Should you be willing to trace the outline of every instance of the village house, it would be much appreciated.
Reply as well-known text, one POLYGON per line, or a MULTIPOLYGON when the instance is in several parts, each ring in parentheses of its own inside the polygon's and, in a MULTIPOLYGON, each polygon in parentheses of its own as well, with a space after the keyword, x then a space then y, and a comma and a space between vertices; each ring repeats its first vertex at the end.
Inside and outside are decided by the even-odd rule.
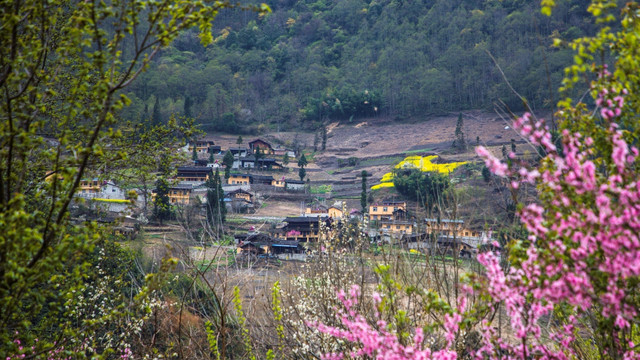
POLYGON ((249 175, 251 182, 251 184, 260 185, 271 185, 274 179, 272 176, 256 175, 249 175))
POLYGON ((192 184, 178 184, 169 186, 169 193, 168 191, 169 202, 174 205, 188 205, 190 202, 190 198, 194 188, 192 184))
POLYGON ((314 204, 306 207, 305 210, 304 216, 328 216, 328 209, 326 206, 319 204, 314 204))
POLYGON ((381 204, 374 204, 369 207, 369 220, 372 221, 386 219, 393 219, 393 213, 399 209, 407 210, 407 205, 405 201, 388 201, 381 204))
POLYGON ((269 170, 282 170, 283 168, 282 164, 277 163, 275 159, 267 158, 256 159, 255 156, 248 156, 235 161, 234 160, 234 165, 240 168, 253 168, 269 170))
POLYGON ((413 233, 414 222, 410 219, 408 217, 406 210, 403 208, 398 207, 392 214, 391 218, 384 218, 378 221, 379 226, 383 231, 392 233, 397 234, 409 234, 413 233))
POLYGON ((335 206, 331 206, 327 211, 329 217, 336 219, 340 219, 342 218, 344 214, 342 208, 340 207, 335 206))
POLYGON ((285 188, 286 183, 284 178, 283 176, 280 180, 274 179, 272 181, 271 185, 275 187, 281 188, 285 188))
POLYGON ((181 181, 192 182, 205 182, 213 175, 212 168, 204 166, 182 166, 177 168, 177 173, 176 178, 181 181))
POLYGON ((285 187, 287 190, 298 191, 304 191, 305 187, 305 182, 303 181, 295 180, 291 180, 287 179, 286 181, 285 179, 285 187))
POLYGON ((302 216, 304 217, 288 217, 284 220, 286 224, 282 229, 284 239, 296 241, 314 241, 319 239, 319 234, 321 222, 326 222, 329 217, 302 216))
POLYGON ((460 219, 447 219, 425 218, 425 233, 430 234, 463 237, 480 237, 481 232, 475 231, 468 228, 464 225, 464 221, 460 219))
MULTIPOLYGON (((210 147, 214 147, 214 141, 205 139, 201 139, 196 141, 195 140, 196 151, 197 153, 202 154, 206 154, 210 152, 210 147)), ((194 143, 190 143, 188 149, 189 152, 193 152, 193 149, 194 143)))
POLYGON ((212 145, 214 146, 210 146, 208 150, 208 153, 212 154, 217 155, 221 154, 222 150, 221 146, 217 145, 212 145))
POLYGON ((229 148, 227 151, 231 152, 234 157, 235 158, 246 157, 248 154, 248 149, 246 148, 241 148, 231 147, 233 148, 229 148))
POLYGON ((251 151, 251 153, 255 153, 259 151, 264 154, 274 154, 274 150, 270 143, 267 142, 261 139, 257 139, 248 143, 251 151))
POLYGON ((84 179, 80 181, 80 184, 78 189, 78 193, 81 194, 88 195, 85 197, 91 197, 91 195, 95 195, 101 191, 101 183, 99 179, 98 178, 95 178, 91 179, 84 179))
POLYGON ((228 197, 232 199, 243 200, 251 204, 253 195, 249 192, 241 189, 237 189, 226 194, 228 197))
POLYGON ((237 189, 232 191, 225 194, 224 201, 227 209, 235 213, 243 213, 254 207, 253 200, 252 202, 253 194, 241 189, 237 189))
POLYGON ((247 174, 230 174, 230 176, 227 182, 230 185, 249 185, 251 182, 251 175, 247 174))
POLYGON ((274 238, 265 234, 257 233, 258 234, 237 235, 236 239, 238 246, 238 254, 245 254, 257 255, 266 254, 271 255, 290 254, 295 254, 304 253, 304 248, 295 240, 286 240, 274 238))
POLYGON ((207 166, 208 164, 208 160, 206 159, 195 159, 194 161, 193 159, 194 165, 195 166, 197 167, 202 166, 207 166))

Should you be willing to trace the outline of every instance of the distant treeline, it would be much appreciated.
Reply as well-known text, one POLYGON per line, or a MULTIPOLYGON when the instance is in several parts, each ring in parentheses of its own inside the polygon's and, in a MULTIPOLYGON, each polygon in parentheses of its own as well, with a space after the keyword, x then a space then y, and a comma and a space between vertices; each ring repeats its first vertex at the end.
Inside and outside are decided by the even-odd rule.
POLYGON ((128 91, 133 104, 121 114, 131 120, 156 117, 155 121, 166 121, 171 113, 192 115, 209 130, 233 132, 286 128, 293 125, 311 128, 328 119, 354 119, 373 116, 391 116, 397 120, 464 109, 490 108, 500 99, 514 110, 522 110, 522 104, 509 89, 487 52, 492 54, 514 87, 536 109, 550 109, 558 99, 557 89, 563 74, 563 67, 571 62, 571 50, 551 47, 553 36, 569 40, 592 33, 595 28, 585 11, 588 0, 563 0, 550 18, 540 14, 538 0, 277 0, 269 3, 273 12, 261 18, 249 11, 230 10, 220 14, 215 24, 217 41, 205 49, 200 44, 196 29, 182 36, 160 56, 128 91))

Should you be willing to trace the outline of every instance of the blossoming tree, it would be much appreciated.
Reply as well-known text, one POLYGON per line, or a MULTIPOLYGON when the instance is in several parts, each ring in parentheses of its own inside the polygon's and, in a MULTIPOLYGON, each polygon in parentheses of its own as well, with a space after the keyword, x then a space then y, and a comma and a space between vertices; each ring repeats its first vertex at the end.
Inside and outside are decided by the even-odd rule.
MULTIPOLYGON (((465 291, 457 309, 450 309, 441 323, 440 331, 448 341, 437 349, 425 341, 427 337, 421 326, 415 329, 412 344, 401 344, 392 328, 382 321, 372 324, 351 310, 357 298, 357 288, 352 289, 350 296, 338 293, 345 309, 339 311, 340 327, 311 323, 312 327, 345 341, 359 344, 360 351, 324 355, 328 359, 368 356, 383 359, 454 359, 460 357, 453 341, 461 329, 470 330, 468 320, 479 310, 465 308, 464 296, 475 295, 485 296, 488 308, 496 308, 503 304, 511 325, 512 337, 499 337, 492 322, 487 318, 476 327, 482 334, 482 344, 470 353, 471 357, 497 359, 570 359, 577 358, 640 359, 639 339, 640 299, 638 292, 640 281, 640 184, 637 141, 640 129, 638 122, 640 80, 637 75, 640 64, 638 37, 640 32, 640 6, 632 0, 619 8, 615 1, 593 0, 588 9, 599 23, 606 24, 620 17, 620 31, 614 32, 607 25, 594 37, 578 39, 570 44, 577 52, 575 64, 568 68, 563 90, 569 89, 582 79, 587 78, 593 104, 567 99, 560 102, 561 132, 555 133, 541 120, 528 113, 514 120, 514 128, 540 152, 540 163, 528 164, 509 154, 511 161, 504 163, 482 146, 476 150, 495 175, 510 179, 510 187, 517 188, 525 183, 537 185, 539 202, 520 207, 519 216, 528 233, 527 238, 511 244, 510 267, 506 272, 500 265, 498 251, 482 252, 477 259, 485 268, 484 276, 465 291), (604 62, 609 56, 616 61, 613 65, 604 62)), ((555 2, 546 0, 542 2, 544 13, 550 12, 555 2)))

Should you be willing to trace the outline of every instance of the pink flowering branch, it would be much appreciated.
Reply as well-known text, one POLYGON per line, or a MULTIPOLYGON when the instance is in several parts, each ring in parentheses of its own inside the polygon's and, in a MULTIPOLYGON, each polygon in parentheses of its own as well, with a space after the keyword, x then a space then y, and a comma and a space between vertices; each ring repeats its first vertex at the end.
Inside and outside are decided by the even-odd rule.
POLYGON ((638 305, 635 299, 636 285, 640 279, 640 182, 634 165, 638 156, 638 149, 628 145, 614 120, 621 115, 626 90, 619 92, 614 89, 603 89, 597 101, 602 118, 607 121, 611 157, 603 161, 596 158, 593 139, 564 130, 562 134, 563 147, 561 153, 553 143, 551 133, 542 121, 533 122, 528 113, 516 120, 513 126, 534 145, 545 149, 547 156, 540 168, 530 168, 519 162, 504 164, 481 146, 475 151, 485 159, 486 166, 497 175, 515 179, 515 187, 520 183, 538 184, 543 205, 531 204, 520 211, 519 216, 529 235, 529 246, 525 260, 504 274, 498 263, 498 257, 492 253, 480 254, 478 259, 487 269, 487 290, 496 303, 504 302, 513 329, 522 344, 507 344, 485 328, 485 344, 478 354, 493 356, 506 353, 517 358, 539 357, 543 358, 564 359, 570 356, 579 317, 596 310, 603 318, 594 334, 605 340, 600 343, 603 352, 627 358, 637 358, 638 354, 627 338, 631 324, 638 322, 638 305), (573 309, 573 315, 568 317, 566 325, 550 333, 551 341, 541 338, 540 317, 552 315, 552 311, 560 306, 573 309), (611 164, 605 174, 598 174, 596 169, 603 164, 611 164))
MULTIPOLYGON (((413 344, 403 345, 396 334, 390 331, 388 325, 377 311, 375 325, 371 325, 365 318, 354 310, 354 306, 357 305, 360 292, 358 285, 353 285, 348 296, 342 290, 338 291, 337 296, 344 307, 336 310, 342 327, 333 327, 317 322, 311 322, 307 325, 321 332, 351 343, 357 344, 359 349, 348 354, 352 358, 365 357, 378 359, 399 360, 417 359, 426 360, 430 359, 437 360, 452 360, 457 358, 457 354, 452 347, 454 334, 458 331, 462 316, 458 313, 447 315, 443 325, 447 335, 447 346, 443 349, 434 351, 425 346, 425 339, 423 329, 419 327, 414 328, 413 344)), ((321 359, 330 360, 336 360, 343 359, 346 354, 341 353, 323 354, 321 359)), ((373 299, 376 304, 380 304, 381 298, 379 294, 374 294, 373 299)), ((464 304, 460 308, 464 308, 464 304)))

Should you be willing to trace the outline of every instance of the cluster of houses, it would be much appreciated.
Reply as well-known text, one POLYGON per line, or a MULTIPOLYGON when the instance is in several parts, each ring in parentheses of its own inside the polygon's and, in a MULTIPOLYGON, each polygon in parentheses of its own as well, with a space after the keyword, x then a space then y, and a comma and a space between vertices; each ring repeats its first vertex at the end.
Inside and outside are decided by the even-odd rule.
POLYGON ((256 139, 248 143, 249 148, 235 147, 231 147, 224 152, 220 146, 215 145, 214 140, 206 140, 202 139, 194 142, 188 145, 185 150, 191 153, 195 150, 198 159, 194 159, 195 166, 221 167, 222 165, 219 159, 209 163, 210 154, 215 157, 219 157, 229 152, 234 156, 233 169, 253 169, 281 171, 287 168, 281 164, 277 162, 276 157, 284 157, 285 155, 291 158, 295 158, 296 153, 292 150, 284 148, 275 148, 268 142, 262 139, 256 139))
MULTIPOLYGON (((462 219, 447 219, 425 218, 420 221, 407 215, 407 203, 403 201, 390 201, 371 205, 367 215, 371 230, 368 235, 371 239, 387 242, 395 240, 395 243, 409 249, 413 249, 429 253, 451 253, 456 252, 461 256, 469 257, 477 252, 479 247, 491 239, 491 232, 478 232, 467 227, 462 219)), ((336 226, 340 227, 346 221, 354 220, 359 221, 363 220, 363 214, 355 209, 348 210, 343 202, 337 202, 330 206, 317 205, 307 206, 302 216, 287 217, 279 227, 269 235, 261 234, 248 237, 244 235, 236 236, 239 253, 262 254, 303 253, 306 249, 299 244, 307 242, 316 242, 320 240, 322 228, 332 229, 336 226)))
MULTIPOLYGON (((200 139, 190 144, 183 150, 196 153, 197 157, 192 166, 179 166, 176 170, 176 176, 170 185, 168 195, 170 203, 174 205, 191 205, 196 197, 200 199, 203 204, 206 200, 206 191, 205 182, 213 176, 215 168, 222 167, 220 159, 225 153, 220 145, 215 145, 214 140, 200 139), (209 162, 210 156, 219 159, 209 162)), ((253 194, 249 192, 253 186, 264 186, 291 191, 304 191, 305 183, 294 179, 286 179, 282 174, 274 176, 261 174, 241 173, 232 173, 223 186, 225 194, 225 202, 230 210, 239 212, 254 208, 253 194)), ((144 204, 144 192, 140 189, 136 189, 134 195, 129 191, 120 187, 110 180, 101 180, 94 178, 82 180, 80 184, 77 196, 86 199, 90 199, 95 203, 103 203, 107 210, 120 213, 127 210, 134 204, 140 207, 144 204)), ((280 148, 275 148, 268 142, 260 139, 249 142, 249 148, 232 147, 226 150, 234 155, 233 169, 241 170, 247 169, 270 171, 277 171, 287 169, 270 156, 286 156, 295 157, 295 153, 291 150, 280 148), (260 156, 256 159, 257 152, 260 156)), ((153 192, 149 198, 154 197, 153 192)))
MULTIPOLYGON (((169 201, 176 205, 189 205, 195 197, 199 197, 201 202, 205 202, 206 189, 204 183, 213 176, 214 168, 223 168, 221 157, 230 151, 234 158, 232 169, 241 170, 283 171, 287 168, 276 161, 275 157, 289 156, 295 158, 295 151, 283 148, 276 148, 266 141, 259 138, 248 143, 249 148, 231 147, 225 150, 215 144, 213 140, 201 139, 186 146, 185 150, 194 153, 194 147, 197 155, 193 166, 181 166, 177 168, 176 178, 178 182, 169 188, 169 201), (213 163, 208 160, 214 158, 213 163)), ((254 208, 253 194, 248 191, 253 187, 266 186, 291 191, 304 191, 305 182, 293 179, 287 179, 282 175, 276 177, 269 175, 233 172, 223 185, 223 189, 225 193, 225 202, 230 210, 240 212, 254 208)))

